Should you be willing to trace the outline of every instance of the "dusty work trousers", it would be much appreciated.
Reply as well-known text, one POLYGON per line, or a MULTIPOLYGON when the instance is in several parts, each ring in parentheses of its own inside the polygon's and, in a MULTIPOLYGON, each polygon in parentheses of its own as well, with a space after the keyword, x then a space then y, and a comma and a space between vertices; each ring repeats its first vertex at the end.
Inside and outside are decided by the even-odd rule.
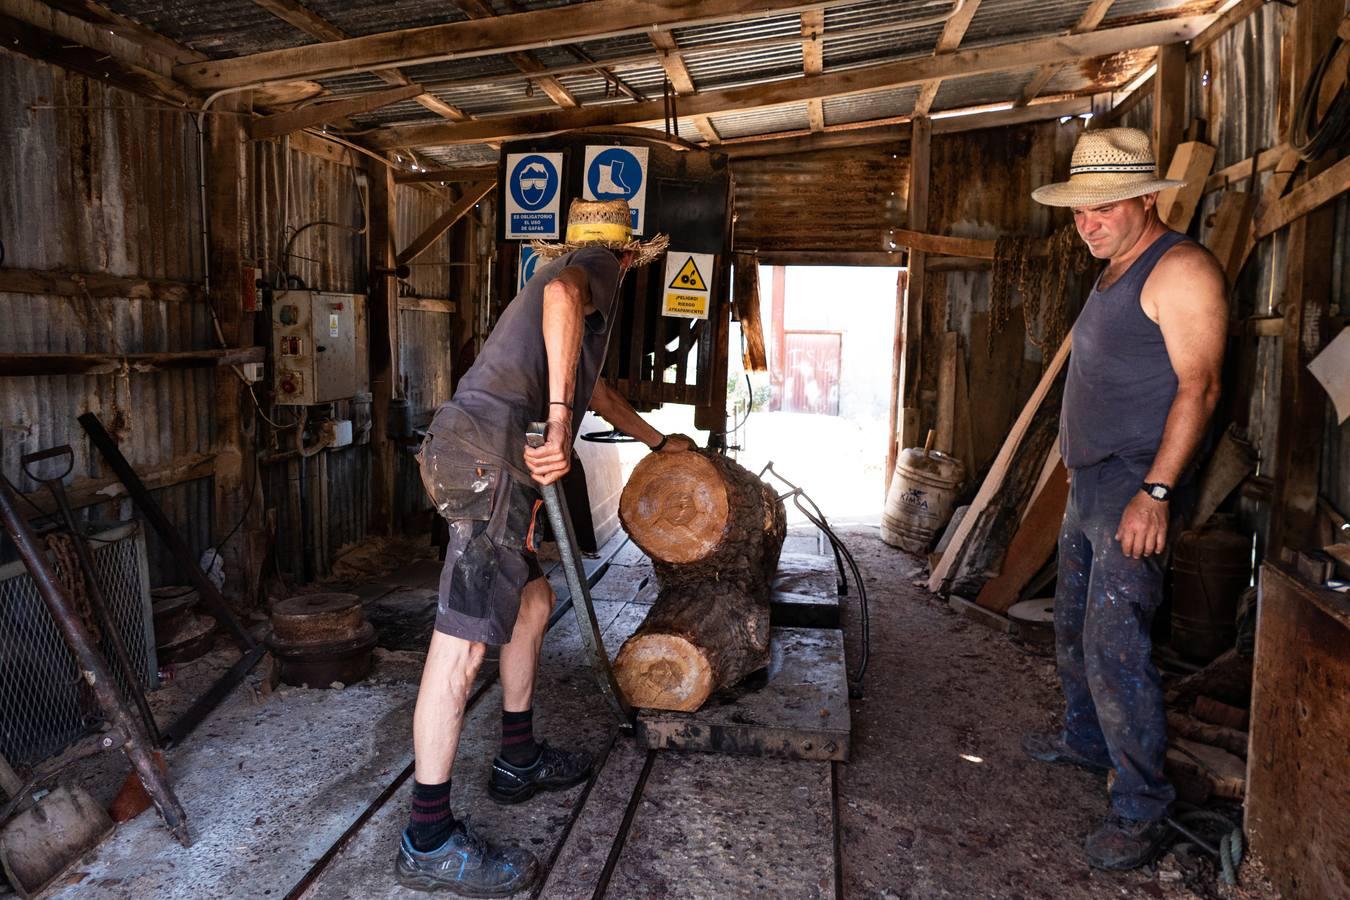
POLYGON ((1165 815, 1176 794, 1163 773, 1166 744, 1166 718, 1159 674, 1151 659, 1151 624, 1162 598, 1164 555, 1135 559, 1127 557, 1115 537, 1124 508, 1140 490, 1140 474, 1116 459, 1074 471, 1060 539, 1055 615, 1058 668, 1067 704, 1064 739, 1073 750, 1117 771, 1111 793, 1111 807, 1117 815, 1136 820, 1153 820, 1165 815))

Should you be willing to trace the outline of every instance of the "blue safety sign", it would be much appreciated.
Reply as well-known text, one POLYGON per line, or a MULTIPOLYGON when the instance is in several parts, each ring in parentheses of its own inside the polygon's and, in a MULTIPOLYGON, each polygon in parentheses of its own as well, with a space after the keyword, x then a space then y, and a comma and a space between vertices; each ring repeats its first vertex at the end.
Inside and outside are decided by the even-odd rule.
POLYGON ((508 154, 506 166, 507 176, 505 238, 510 239, 535 238, 558 238, 560 234, 560 214, 562 153, 525 153, 521 154, 508 154))
POLYGON ((522 243, 520 247, 518 266, 518 274, 517 293, 523 289, 525 285, 533 276, 541 260, 541 256, 531 245, 522 243))
POLYGON ((648 148, 613 146, 586 146, 583 196, 589 200, 624 199, 631 208, 633 234, 640 235, 644 233, 648 158, 648 148))

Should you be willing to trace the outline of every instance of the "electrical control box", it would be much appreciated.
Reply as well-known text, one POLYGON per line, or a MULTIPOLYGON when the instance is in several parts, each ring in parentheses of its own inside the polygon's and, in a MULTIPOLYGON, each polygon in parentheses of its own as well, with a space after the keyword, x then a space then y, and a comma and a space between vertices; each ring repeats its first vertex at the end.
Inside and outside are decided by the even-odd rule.
POLYGON ((272 304, 274 387, 277 403, 285 405, 311 405, 352 397, 358 390, 356 323, 358 306, 366 300, 360 295, 291 290, 277 293, 272 304))

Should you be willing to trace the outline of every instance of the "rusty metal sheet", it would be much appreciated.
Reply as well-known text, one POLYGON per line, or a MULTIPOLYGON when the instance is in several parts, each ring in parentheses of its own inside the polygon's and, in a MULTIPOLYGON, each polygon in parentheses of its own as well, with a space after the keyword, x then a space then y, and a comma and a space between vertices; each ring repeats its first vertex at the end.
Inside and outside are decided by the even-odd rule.
POLYGON ((881 146, 855 149, 833 150, 801 155, 737 160, 733 165, 737 213, 735 241, 738 250, 886 250, 891 229, 904 227, 908 157, 881 146))

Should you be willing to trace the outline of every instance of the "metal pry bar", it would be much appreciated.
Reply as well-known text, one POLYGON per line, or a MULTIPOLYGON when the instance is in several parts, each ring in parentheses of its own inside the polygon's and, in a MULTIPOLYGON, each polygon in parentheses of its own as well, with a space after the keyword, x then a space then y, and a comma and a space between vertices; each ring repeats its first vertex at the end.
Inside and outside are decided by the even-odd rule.
MULTIPOLYGON (((633 725, 634 715, 617 684, 603 641, 579 554, 576 548, 576 539, 564 496, 555 483, 539 486, 559 552, 560 560, 571 596, 571 600, 584 646, 587 651, 601 691, 610 705, 621 725, 628 728, 633 725)), ((526 445, 536 448, 544 444, 547 422, 532 422, 526 433, 526 445)))

